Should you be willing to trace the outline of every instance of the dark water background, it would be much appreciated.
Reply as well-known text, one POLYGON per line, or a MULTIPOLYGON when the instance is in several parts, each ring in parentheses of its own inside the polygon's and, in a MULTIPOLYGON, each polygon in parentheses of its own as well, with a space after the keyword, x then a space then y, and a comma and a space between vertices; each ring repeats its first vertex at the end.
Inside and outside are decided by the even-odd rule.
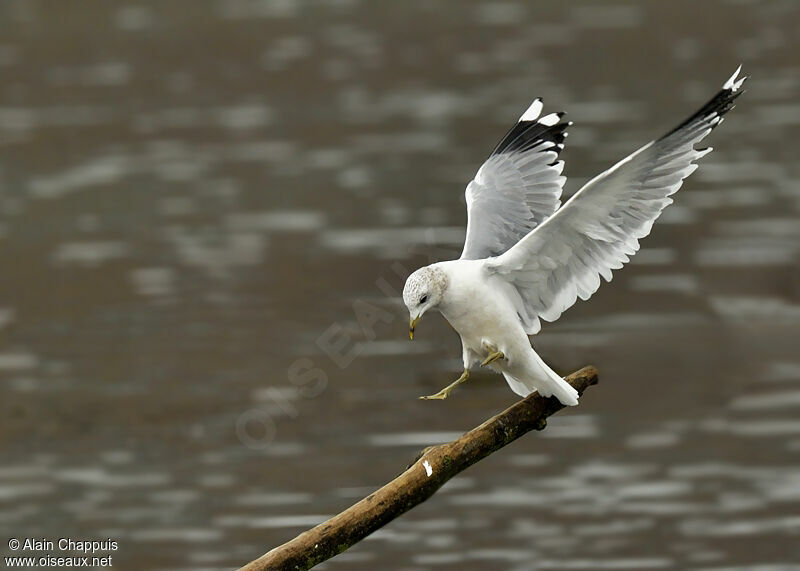
POLYGON ((533 340, 545 359, 564 374, 590 362, 600 368, 602 384, 540 434, 530 435, 456 478, 434 498, 324 567, 359 570, 731 569, 769 571, 800 568, 800 103, 799 10, 797 2, 414 2, 223 0, 212 2, 2 2, 0 14, 0 538, 23 537, 116 538, 115 569, 225 569, 244 563, 345 507, 396 475, 421 447, 456 436, 516 400, 500 376, 478 374, 444 403, 415 400, 449 383, 460 372, 460 342, 440 318, 427 317, 409 344, 405 313, 383 290, 402 287, 398 272, 458 253, 465 223, 462 190, 495 142, 535 96, 544 96, 547 111, 567 109, 574 123, 565 153, 568 194, 599 171, 676 124, 712 95, 741 61, 752 78, 738 106, 709 140, 716 149, 684 186, 632 263, 588 303, 580 303, 533 340), (356 318, 366 303, 383 309, 372 340, 356 318), (315 375, 310 383, 290 382, 299 375, 315 375))

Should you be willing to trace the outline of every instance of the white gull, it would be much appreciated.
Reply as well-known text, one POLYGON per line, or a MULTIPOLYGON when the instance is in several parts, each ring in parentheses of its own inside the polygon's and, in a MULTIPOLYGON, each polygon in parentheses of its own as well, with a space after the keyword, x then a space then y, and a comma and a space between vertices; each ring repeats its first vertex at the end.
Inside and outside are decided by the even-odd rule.
POLYGON ((564 163, 558 159, 569 123, 562 121, 563 113, 552 113, 539 118, 544 106, 539 98, 534 101, 488 157, 466 189, 468 220, 465 244, 460 259, 424 266, 407 278, 402 297, 410 313, 410 338, 421 317, 429 310, 438 310, 461 336, 464 372, 459 379, 439 392, 423 399, 445 399, 454 387, 468 379, 470 367, 479 362, 503 374, 513 392, 524 397, 535 390, 544 396, 556 396, 563 405, 577 405, 579 394, 537 355, 527 337, 539 332, 542 320, 553 322, 579 299, 587 300, 598 288, 602 278, 611 282, 613 270, 621 268, 639 248, 639 240, 648 235, 653 224, 683 182, 698 166, 695 161, 709 153, 712 148, 694 149, 720 122, 738 96, 746 77, 738 78, 741 66, 716 95, 697 112, 661 138, 651 142, 585 184, 560 208, 564 163))

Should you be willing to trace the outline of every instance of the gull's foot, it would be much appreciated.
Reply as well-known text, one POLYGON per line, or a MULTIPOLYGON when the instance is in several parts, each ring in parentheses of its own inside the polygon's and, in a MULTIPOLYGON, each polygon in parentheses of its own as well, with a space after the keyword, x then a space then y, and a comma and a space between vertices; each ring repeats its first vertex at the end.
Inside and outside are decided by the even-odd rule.
POLYGON ((505 358, 504 352, 498 351, 493 351, 487 358, 482 361, 481 366, 484 367, 496 361, 496 360, 505 358))
POLYGON ((440 391, 432 395, 419 397, 419 399, 424 400, 442 400, 447 398, 452 390, 458 385, 466 381, 469 377, 469 370, 465 369, 462 374, 457 380, 440 391))

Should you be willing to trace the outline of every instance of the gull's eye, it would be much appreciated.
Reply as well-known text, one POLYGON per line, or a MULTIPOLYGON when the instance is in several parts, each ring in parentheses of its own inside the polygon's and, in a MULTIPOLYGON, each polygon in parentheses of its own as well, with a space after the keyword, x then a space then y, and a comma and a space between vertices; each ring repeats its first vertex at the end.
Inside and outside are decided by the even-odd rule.
POLYGON ((426 302, 428 298, 427 294, 426 294, 422 296, 419 301, 419 304, 422 304, 426 302))

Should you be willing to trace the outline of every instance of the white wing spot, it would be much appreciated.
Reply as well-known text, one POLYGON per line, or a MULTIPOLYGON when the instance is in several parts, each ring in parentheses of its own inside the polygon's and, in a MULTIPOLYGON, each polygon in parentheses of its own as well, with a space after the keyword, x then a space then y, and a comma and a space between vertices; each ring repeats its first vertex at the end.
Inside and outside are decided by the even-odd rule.
POLYGON ((423 461, 423 465, 426 471, 427 476, 429 477, 432 475, 433 471, 431 466, 428 460, 423 461))
POLYGON ((519 121, 531 121, 536 120, 539 116, 543 108, 543 104, 540 98, 536 98, 522 115, 519 119, 519 121))
POLYGON ((538 120, 538 123, 543 124, 541 125, 552 126, 559 122, 559 117, 557 113, 552 113, 545 116, 538 120))
POLYGON ((732 76, 727 80, 723 86, 723 89, 731 90, 732 92, 736 92, 741 86, 746 78, 742 78, 737 81, 737 78, 741 70, 741 64, 732 76))

